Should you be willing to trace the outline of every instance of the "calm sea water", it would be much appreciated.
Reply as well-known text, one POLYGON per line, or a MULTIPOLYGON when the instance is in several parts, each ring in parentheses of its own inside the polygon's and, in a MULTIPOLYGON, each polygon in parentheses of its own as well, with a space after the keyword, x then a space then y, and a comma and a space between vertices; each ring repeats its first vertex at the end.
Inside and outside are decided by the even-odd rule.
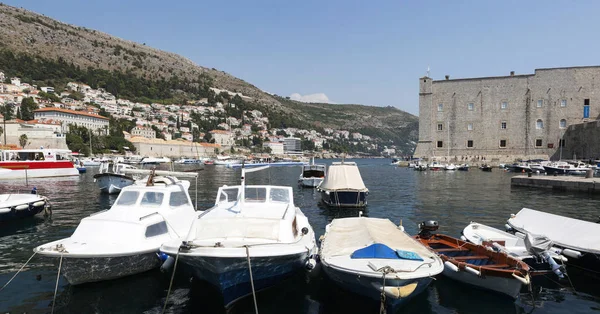
MULTIPOLYGON (((462 229, 472 220, 502 228, 510 214, 527 207, 591 221, 598 220, 600 199, 589 195, 510 187, 510 174, 495 168, 491 174, 473 168, 468 172, 419 172, 389 165, 389 160, 378 159, 356 161, 370 193, 365 215, 390 219, 396 223, 402 222, 409 234, 416 234, 418 222, 430 219, 439 220, 443 233, 458 237, 462 229)), ((42 217, 0 225, 0 286, 4 285, 30 256, 35 246, 71 235, 80 220, 90 214, 110 207, 117 197, 100 194, 93 181, 94 167, 78 178, 31 180, 28 187, 21 181, 0 181, 0 193, 15 191, 27 192, 34 186, 52 201, 54 213, 50 220, 42 217)), ((532 293, 523 292, 517 301, 439 278, 428 289, 400 311, 406 313, 567 313, 600 312, 600 284, 588 275, 572 274, 572 284, 556 284, 551 277, 534 286, 532 293)), ((69 286, 63 278, 59 282, 55 308, 55 313, 161 313, 167 293, 170 276, 155 270, 147 273, 111 281, 75 286, 69 286)), ((379 313, 379 303, 347 292, 333 285, 321 273, 308 276, 301 274, 272 289, 258 293, 259 313, 379 313)), ((50 313, 54 292, 57 270, 50 260, 36 256, 8 287, 0 292, 0 313, 50 313)), ((308 217, 318 237, 324 233, 325 225, 335 218, 359 215, 357 210, 331 210, 318 205, 319 195, 313 190, 296 187, 300 169, 296 167, 276 168, 249 174, 247 180, 248 184, 273 184, 295 186, 295 203, 308 217)), ((167 308, 167 313, 223 313, 218 293, 204 283, 192 280, 185 268, 179 266, 167 308)), ((198 180, 198 207, 205 210, 212 205, 218 187, 225 184, 239 184, 240 171, 207 165, 198 180)), ((248 298, 237 303, 231 313, 254 313, 252 299, 248 298)), ((193 181, 189 192, 194 200, 196 185, 193 181)))

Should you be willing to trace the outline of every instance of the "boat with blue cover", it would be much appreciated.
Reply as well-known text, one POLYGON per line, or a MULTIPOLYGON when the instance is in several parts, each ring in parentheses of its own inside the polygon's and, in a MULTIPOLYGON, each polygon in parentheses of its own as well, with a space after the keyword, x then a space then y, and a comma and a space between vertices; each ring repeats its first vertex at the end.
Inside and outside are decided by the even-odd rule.
POLYGON ((493 251, 482 245, 478 245, 445 235, 432 233, 440 227, 436 221, 426 221, 419 225, 420 232, 415 238, 438 254, 444 262, 444 268, 443 275, 455 280, 480 288, 500 293, 513 298, 517 298, 523 286, 530 286, 530 268, 525 262, 502 252, 493 251))
POLYGON ((442 272, 444 268, 442 260, 433 252, 404 232, 402 226, 397 226, 387 219, 361 217, 335 219, 326 228, 326 232, 322 239, 319 257, 327 277, 342 288, 375 300, 384 300, 385 306, 395 309, 425 290, 434 276, 442 272))
POLYGON ((292 187, 265 185, 244 185, 245 173, 267 168, 268 167, 248 169, 242 168, 242 184, 235 186, 224 186, 219 188, 214 206, 198 216, 194 221, 188 234, 180 239, 163 244, 160 250, 192 268, 195 277, 208 282, 220 291, 226 308, 230 307, 239 299, 272 286, 306 267, 313 268, 315 261, 310 259, 316 252, 316 244, 314 232, 307 218, 299 208, 295 206, 292 187))

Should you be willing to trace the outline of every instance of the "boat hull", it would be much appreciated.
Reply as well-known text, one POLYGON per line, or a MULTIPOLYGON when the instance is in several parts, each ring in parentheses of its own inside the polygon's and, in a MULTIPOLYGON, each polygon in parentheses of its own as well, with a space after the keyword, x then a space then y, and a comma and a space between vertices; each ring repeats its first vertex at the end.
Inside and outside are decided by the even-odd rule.
POLYGON ((512 298, 517 298, 521 290, 522 286, 521 281, 513 278, 489 276, 478 276, 463 270, 457 272, 445 266, 444 270, 442 274, 447 277, 460 282, 483 289, 496 292, 512 298))
MULTIPOLYGON (((126 256, 90 257, 69 257, 67 252, 63 257, 61 269, 61 273, 71 285, 76 285, 93 282, 115 279, 136 274, 145 272, 159 267, 161 262, 157 255, 157 252, 149 252, 126 256)), ((56 257, 53 262, 57 265, 60 263, 60 258, 56 257)))
MULTIPOLYGON (((355 273, 340 270, 323 263, 323 269, 328 278, 339 286, 354 293, 379 301, 381 298, 381 290, 383 282, 382 278, 378 278, 366 276, 361 276, 355 273)), ((408 296, 396 298, 386 294, 386 306, 396 308, 401 306, 416 296, 425 291, 433 279, 433 277, 422 277, 424 278, 406 279, 400 279, 386 278, 385 287, 402 287, 416 283, 416 288, 408 296)))
POLYGON ((98 174, 94 176, 97 185, 100 189, 101 193, 110 194, 114 194, 119 193, 125 187, 134 184, 135 180, 131 177, 123 175, 114 174, 108 173, 101 173, 103 174, 98 174))
POLYGON ((8 169, 6 171, 2 171, 2 175, 0 179, 14 179, 37 178, 73 176, 78 176, 79 172, 70 161, 31 161, 27 162, 11 161, 0 162, 0 168, 8 169))
MULTIPOLYGON (((221 291, 225 307, 230 307, 235 301, 252 294, 252 287, 251 285, 247 257, 219 257, 191 256, 179 255, 179 261, 191 266, 196 277, 210 283, 221 291)), ((270 287, 293 275, 296 272, 304 268, 309 253, 305 251, 297 254, 278 256, 256 257, 251 257, 251 264, 253 280, 255 291, 259 291, 270 287)))
POLYGON ((366 192, 352 191, 330 191, 332 192, 321 191, 321 198, 323 203, 328 206, 333 207, 338 207, 359 208, 367 206, 367 202, 366 198, 367 194, 366 192))
POLYGON ((303 178, 303 177, 299 179, 299 182, 302 187, 309 187, 314 188, 318 186, 323 180, 323 178, 321 177, 315 177, 303 178))

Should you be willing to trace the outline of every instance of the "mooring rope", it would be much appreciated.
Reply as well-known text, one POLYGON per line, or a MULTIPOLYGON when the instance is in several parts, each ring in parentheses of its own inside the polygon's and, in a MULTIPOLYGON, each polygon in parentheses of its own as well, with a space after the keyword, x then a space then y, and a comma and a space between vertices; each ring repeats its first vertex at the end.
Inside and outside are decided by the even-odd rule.
POLYGON ((168 302, 168 301, 172 287, 173 282, 176 271, 178 261, 179 253, 181 249, 182 248, 179 248, 176 255, 174 265, 173 271, 170 280, 170 282, 167 294, 163 308, 162 312, 160 313, 165 313, 168 302))
POLYGON ((256 294, 253 280, 253 276, 252 272, 251 263, 249 252, 249 246, 245 246, 246 250, 248 266, 249 270, 251 287, 252 289, 252 296, 253 294, 255 313, 258 314, 258 309, 256 297, 256 294))
POLYGON ((38 253, 34 251, 34 252, 31 256, 13 276, 5 285, 0 288, 0 292, 1 291, 10 284, 13 279, 19 274, 30 261, 30 260, 38 253))
POLYGON ((55 306, 56 298, 58 287, 60 276, 62 265, 63 258, 63 254, 60 255, 60 259, 57 276, 54 293, 52 304, 51 314, 52 312, 53 314, 55 306))

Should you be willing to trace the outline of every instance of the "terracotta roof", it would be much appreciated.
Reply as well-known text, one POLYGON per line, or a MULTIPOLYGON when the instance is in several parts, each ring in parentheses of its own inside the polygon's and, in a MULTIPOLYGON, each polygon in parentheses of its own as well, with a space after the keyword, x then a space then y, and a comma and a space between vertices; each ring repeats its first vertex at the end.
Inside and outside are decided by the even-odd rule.
POLYGON ((220 130, 213 130, 208 133, 224 134, 231 134, 231 132, 230 131, 220 130))
POLYGON ((50 112, 52 111, 66 113, 91 117, 105 120, 109 120, 110 119, 99 115, 88 113, 87 112, 71 110, 58 108, 46 107, 48 108, 43 108, 35 110, 34 112, 50 112))

